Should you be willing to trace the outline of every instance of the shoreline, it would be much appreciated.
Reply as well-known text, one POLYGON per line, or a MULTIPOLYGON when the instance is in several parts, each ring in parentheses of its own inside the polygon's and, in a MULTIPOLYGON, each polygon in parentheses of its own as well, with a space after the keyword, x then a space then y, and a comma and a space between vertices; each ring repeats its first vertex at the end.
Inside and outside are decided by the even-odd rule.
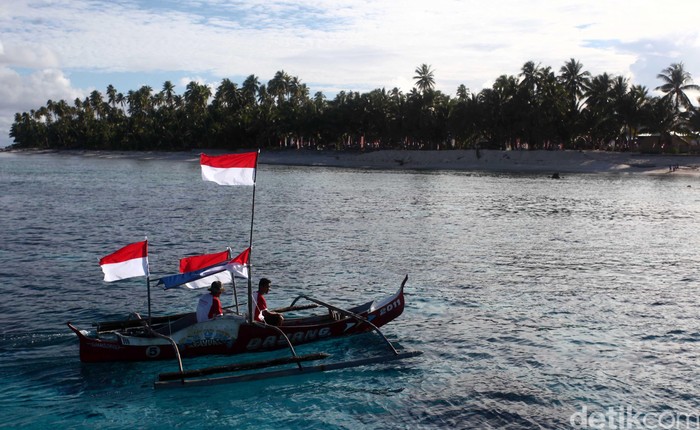
POLYGON ((684 175, 700 176, 700 155, 680 155, 644 154, 631 152, 581 151, 573 150, 551 151, 543 150, 519 151, 480 150, 478 156, 476 150, 445 150, 435 151, 383 150, 364 153, 302 150, 301 154, 293 155, 285 151, 261 153, 260 162, 266 164, 335 167, 395 170, 419 170, 440 171, 444 170, 507 173, 546 173, 550 175, 557 173, 609 174, 684 175))
MULTIPOLYGON (((549 151, 545 150, 521 151, 479 150, 478 155, 476 150, 437 150, 429 151, 407 150, 381 150, 360 152, 324 150, 320 151, 303 149, 261 151, 259 164, 318 167, 329 167, 386 170, 419 170, 440 171, 447 170, 504 173, 546 173, 550 175, 566 173, 607 174, 681 175, 700 176, 700 155, 643 154, 632 152, 616 152, 571 150, 549 151)), ((201 151, 191 152, 127 151, 55 150, 9 150, 2 154, 54 154, 92 158, 134 159, 145 160, 179 160, 197 162, 201 151)), ((209 154, 223 153, 227 151, 203 150, 209 154)))

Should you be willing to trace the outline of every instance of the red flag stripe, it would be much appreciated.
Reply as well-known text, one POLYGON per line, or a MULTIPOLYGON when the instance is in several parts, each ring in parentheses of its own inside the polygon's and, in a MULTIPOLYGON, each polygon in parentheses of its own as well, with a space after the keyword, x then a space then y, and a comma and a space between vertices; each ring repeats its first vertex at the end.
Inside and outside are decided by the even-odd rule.
POLYGON ((200 164, 216 168, 254 168, 256 167, 258 152, 248 152, 250 153, 230 154, 215 156, 211 156, 204 154, 200 154, 200 164))
POLYGON ((99 265, 119 263, 135 259, 147 257, 148 252, 147 249, 147 240, 142 242, 132 243, 107 256, 106 256, 99 260, 99 265))
POLYGON ((223 251, 223 252, 187 257, 180 259, 180 268, 179 266, 180 273, 184 273, 193 271, 227 261, 229 257, 229 251, 223 251))
POLYGON ((249 261, 250 255, 250 248, 248 248, 245 250, 240 254, 232 260, 231 259, 230 263, 237 263, 245 265, 247 265, 249 261))

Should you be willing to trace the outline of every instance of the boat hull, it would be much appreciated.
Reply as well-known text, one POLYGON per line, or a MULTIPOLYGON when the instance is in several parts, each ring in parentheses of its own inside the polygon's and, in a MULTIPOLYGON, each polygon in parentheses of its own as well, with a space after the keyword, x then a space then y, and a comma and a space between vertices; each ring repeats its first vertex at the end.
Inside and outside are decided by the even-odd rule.
POLYGON ((332 311, 325 315, 311 317, 286 319, 284 324, 278 328, 255 323, 251 324, 238 315, 226 315, 207 322, 189 324, 181 328, 176 327, 177 323, 162 327, 158 330, 162 336, 148 335, 134 335, 126 331, 115 330, 107 336, 91 336, 69 323, 68 327, 78 336, 80 347, 80 360, 84 362, 114 362, 164 360, 177 358, 176 351, 168 337, 175 342, 182 357, 192 357, 217 354, 225 355, 275 350, 288 347, 287 338, 294 345, 309 343, 331 338, 367 332, 384 325, 402 314, 404 307, 403 285, 395 294, 379 301, 369 302, 348 310, 362 319, 344 316, 332 311), (364 318, 372 324, 361 322, 364 318))

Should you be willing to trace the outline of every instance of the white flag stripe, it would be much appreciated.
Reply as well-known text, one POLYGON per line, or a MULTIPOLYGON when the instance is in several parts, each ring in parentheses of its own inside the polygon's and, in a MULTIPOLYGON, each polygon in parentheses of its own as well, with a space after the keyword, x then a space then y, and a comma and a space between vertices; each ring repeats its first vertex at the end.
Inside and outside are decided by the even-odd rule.
POLYGON ((220 185, 254 185, 255 168, 219 168, 206 165, 201 165, 203 180, 215 182, 220 185))
POLYGON ((125 262, 104 264, 101 267, 104 273, 104 281, 109 282, 140 276, 147 276, 148 272, 148 261, 147 256, 143 258, 139 258, 123 261, 125 262))
POLYGON ((248 271, 247 266, 236 262, 231 264, 227 265, 227 269, 232 272, 242 277, 247 279, 248 277, 248 271))
MULTIPOLYGON (((232 283, 232 276, 242 277, 248 279, 248 271, 245 265, 238 263, 233 263, 225 266, 227 270, 210 275, 205 277, 185 284, 185 287, 189 289, 198 289, 210 287, 212 282, 218 280, 225 284, 232 283)), ((216 266, 213 270, 220 270, 220 266, 216 266)), ((206 274, 207 271, 203 271, 202 274, 206 274)))
POLYGON ((184 286, 189 289, 198 289, 211 287, 212 282, 219 280, 223 284, 227 284, 232 282, 232 278, 231 273, 227 271, 224 271, 219 273, 196 280, 185 284, 184 286))

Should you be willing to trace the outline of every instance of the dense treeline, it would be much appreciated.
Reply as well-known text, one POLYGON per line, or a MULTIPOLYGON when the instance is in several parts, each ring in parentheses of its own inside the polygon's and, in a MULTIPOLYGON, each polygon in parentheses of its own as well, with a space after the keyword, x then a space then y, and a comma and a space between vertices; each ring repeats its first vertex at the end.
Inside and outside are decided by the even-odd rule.
POLYGON ((659 143, 673 135, 696 136, 700 131, 700 113, 692 104, 687 92, 699 89, 681 63, 673 64, 659 73, 661 97, 650 96, 648 88, 631 84, 625 77, 606 74, 591 76, 577 60, 571 58, 557 72, 527 61, 518 76, 504 75, 498 77, 492 87, 473 94, 462 84, 453 98, 435 89, 434 71, 426 63, 416 68, 415 87, 406 95, 396 88, 389 91, 378 89, 365 93, 341 91, 330 101, 319 91, 311 97, 306 84, 281 70, 264 85, 252 74, 240 86, 225 78, 214 91, 205 85, 190 81, 183 94, 176 94, 174 85, 168 80, 158 93, 148 86, 122 94, 109 84, 105 95, 95 90, 85 99, 50 101, 38 109, 16 114, 10 133, 16 148, 143 150, 189 150, 201 148, 285 147, 376 148, 438 149, 451 148, 582 148, 635 149, 638 133, 651 133, 660 136, 659 143))

